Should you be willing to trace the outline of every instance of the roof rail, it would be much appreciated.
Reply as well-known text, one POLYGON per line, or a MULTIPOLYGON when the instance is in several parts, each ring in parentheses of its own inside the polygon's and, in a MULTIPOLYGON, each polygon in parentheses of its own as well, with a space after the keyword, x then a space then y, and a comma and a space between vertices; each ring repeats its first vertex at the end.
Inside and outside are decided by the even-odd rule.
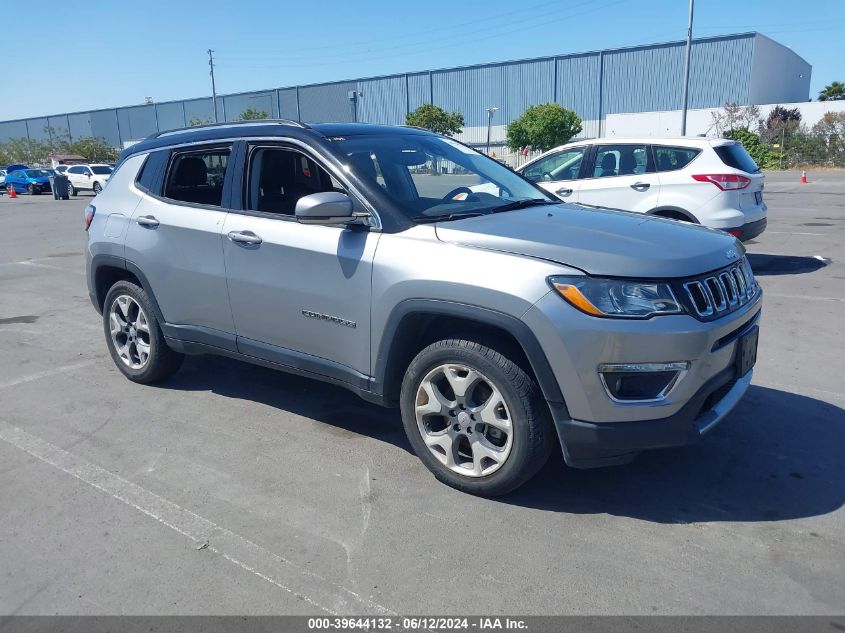
POLYGON ((289 125, 305 129, 310 129, 310 126, 301 122, 289 119, 258 119, 254 120, 249 120, 220 122, 197 125, 158 132, 146 138, 153 139, 168 135, 185 132, 220 127, 250 125, 274 124, 289 125))

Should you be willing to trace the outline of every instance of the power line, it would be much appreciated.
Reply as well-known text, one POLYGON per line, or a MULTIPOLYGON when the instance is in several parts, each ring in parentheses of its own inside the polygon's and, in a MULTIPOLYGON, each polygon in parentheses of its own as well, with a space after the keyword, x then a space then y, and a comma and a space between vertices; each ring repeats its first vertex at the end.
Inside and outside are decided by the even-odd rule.
MULTIPOLYGON (((397 46, 380 49, 374 49, 355 55, 342 55, 343 62, 352 61, 359 62, 370 61, 376 56, 381 57, 384 52, 400 51, 406 54, 423 53, 430 53, 432 44, 429 40, 417 44, 397 46)), ((330 56, 325 56, 310 57, 293 63, 275 64, 252 64, 251 67, 265 69, 282 69, 303 67, 334 66, 338 65, 338 57, 336 53, 330 56), (318 62, 312 61, 324 57, 331 57, 330 61, 318 62)), ((483 36, 474 38, 437 42, 440 47, 457 44, 468 44, 487 40, 491 38, 536 29, 539 24, 530 24, 517 28, 512 28, 512 24, 504 25, 505 31, 501 33, 492 33, 488 28, 470 32, 484 32, 483 36)), ((577 13, 560 16, 556 19, 540 18, 543 26, 558 23, 581 15, 627 2, 631 0, 616 0, 597 6, 593 4, 592 8, 577 13)), ((536 20, 538 16, 532 16, 531 20, 536 20)), ((237 57, 232 57, 233 61, 237 61, 237 57)), ((521 19, 517 23, 526 21, 521 19)))
MULTIPOLYGON (((433 34, 440 35, 444 32, 471 26, 490 21, 501 20, 512 15, 525 15, 525 8, 519 10, 483 17, 466 22, 442 25, 432 29, 428 29, 414 33, 412 37, 416 37, 433 34)), ((284 49, 254 49, 256 53, 226 55, 229 59, 254 58, 267 54, 282 53, 289 54, 291 49, 287 48, 284 49)), ((339 47, 338 43, 331 45, 309 46, 297 46, 296 51, 301 52, 327 50, 336 51, 330 54, 335 56, 339 47)), ((407 42, 408 34, 383 37, 378 35, 378 42, 388 42, 398 40, 407 42)), ((347 47, 356 46, 366 46, 372 44, 373 39, 361 41, 346 42, 341 45, 347 47)), ((553 0, 530 7, 534 10, 548 6, 560 6, 560 0, 553 0)), ((586 5, 594 4, 594 0, 587 0, 563 7, 564 11, 586 5)), ((538 17, 534 15, 526 19, 533 20, 538 17)), ((432 41, 428 38, 424 41, 430 45, 432 41)), ((511 20, 508 24, 514 24, 511 20)), ((552 15, 557 12, 551 11, 552 15)))

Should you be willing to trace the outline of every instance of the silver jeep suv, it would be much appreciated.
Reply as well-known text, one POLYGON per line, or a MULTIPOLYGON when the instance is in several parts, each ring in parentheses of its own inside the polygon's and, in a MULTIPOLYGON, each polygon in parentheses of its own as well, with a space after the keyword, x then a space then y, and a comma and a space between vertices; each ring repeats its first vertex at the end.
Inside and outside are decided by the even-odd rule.
POLYGON ((87 276, 92 302, 102 315, 106 341, 116 366, 131 380, 145 384, 163 380, 179 368, 184 354, 215 353, 336 383, 377 404, 399 407, 405 431, 417 455, 439 480, 469 493, 495 496, 515 489, 540 469, 558 441, 567 465, 585 467, 625 463, 641 450, 692 443, 722 420, 747 390, 755 361, 761 293, 738 241, 726 233, 656 217, 563 204, 526 179, 459 142, 418 129, 356 124, 302 124, 290 121, 265 121, 207 126, 158 134, 126 150, 106 188, 86 210, 87 276))

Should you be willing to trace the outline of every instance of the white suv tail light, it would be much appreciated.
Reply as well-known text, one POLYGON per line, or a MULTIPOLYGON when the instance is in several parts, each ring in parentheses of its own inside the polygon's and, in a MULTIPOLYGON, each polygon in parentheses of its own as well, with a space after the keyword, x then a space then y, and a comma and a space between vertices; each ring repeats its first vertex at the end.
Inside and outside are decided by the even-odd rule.
POLYGON ((751 179, 745 176, 737 174, 696 174, 691 177, 698 182, 708 182, 713 184, 723 191, 730 190, 736 190, 745 188, 751 183, 751 179))

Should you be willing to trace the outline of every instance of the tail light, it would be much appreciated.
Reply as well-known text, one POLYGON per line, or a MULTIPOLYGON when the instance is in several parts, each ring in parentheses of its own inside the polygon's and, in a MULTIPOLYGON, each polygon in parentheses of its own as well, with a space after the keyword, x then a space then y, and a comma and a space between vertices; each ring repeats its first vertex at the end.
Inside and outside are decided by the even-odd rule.
POLYGON ((708 182, 713 184, 723 191, 730 190, 736 190, 745 188, 751 183, 751 179, 745 176, 737 174, 696 174, 691 177, 698 182, 708 182))
POLYGON ((84 228, 87 232, 93 220, 96 211, 96 207, 90 204, 85 208, 84 228))

